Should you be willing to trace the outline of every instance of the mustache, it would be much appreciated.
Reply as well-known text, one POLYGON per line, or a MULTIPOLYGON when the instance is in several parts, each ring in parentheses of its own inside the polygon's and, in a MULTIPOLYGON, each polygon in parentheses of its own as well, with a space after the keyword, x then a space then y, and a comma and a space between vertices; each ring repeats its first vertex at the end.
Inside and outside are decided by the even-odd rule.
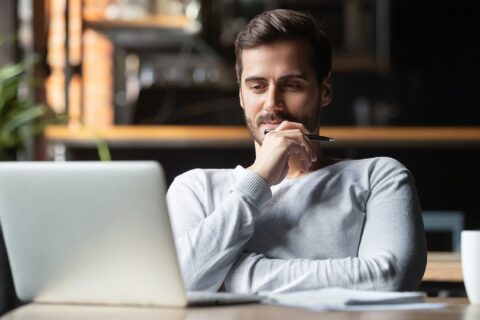
POLYGON ((268 122, 280 122, 285 121, 296 122, 300 122, 298 118, 291 114, 287 112, 283 111, 278 111, 276 112, 268 112, 261 114, 256 117, 256 124, 257 126, 268 122))

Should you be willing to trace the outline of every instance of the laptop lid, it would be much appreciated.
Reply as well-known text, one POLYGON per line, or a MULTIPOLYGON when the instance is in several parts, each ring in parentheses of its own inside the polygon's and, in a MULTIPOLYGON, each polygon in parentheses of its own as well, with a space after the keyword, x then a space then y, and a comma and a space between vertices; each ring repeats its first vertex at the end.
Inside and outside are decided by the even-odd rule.
POLYGON ((28 162, 0 163, 0 220, 3 231, 17 295, 23 301, 62 303, 93 303, 186 306, 187 301, 176 253, 165 198, 165 179, 161 165, 152 161, 129 162, 28 162))

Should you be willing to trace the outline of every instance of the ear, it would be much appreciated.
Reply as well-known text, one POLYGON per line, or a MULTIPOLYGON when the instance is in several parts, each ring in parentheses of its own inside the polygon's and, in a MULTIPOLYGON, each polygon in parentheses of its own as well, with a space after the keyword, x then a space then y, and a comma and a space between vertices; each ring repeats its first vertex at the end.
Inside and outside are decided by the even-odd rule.
POLYGON ((320 107, 324 107, 328 106, 331 102, 333 97, 333 90, 331 72, 329 72, 322 81, 320 93, 320 107))

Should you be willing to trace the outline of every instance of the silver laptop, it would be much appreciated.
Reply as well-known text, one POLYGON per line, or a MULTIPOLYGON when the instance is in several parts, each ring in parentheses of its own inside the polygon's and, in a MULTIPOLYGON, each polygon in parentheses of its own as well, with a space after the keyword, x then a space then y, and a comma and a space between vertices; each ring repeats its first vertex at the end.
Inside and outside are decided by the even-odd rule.
POLYGON ((17 295, 23 301, 28 302, 108 304, 183 306, 201 304, 256 302, 260 301, 260 296, 222 293, 186 293, 178 263, 165 198, 166 193, 164 173, 160 165, 152 161, 131 162, 22 162, 0 163, 0 221, 3 231, 17 295))

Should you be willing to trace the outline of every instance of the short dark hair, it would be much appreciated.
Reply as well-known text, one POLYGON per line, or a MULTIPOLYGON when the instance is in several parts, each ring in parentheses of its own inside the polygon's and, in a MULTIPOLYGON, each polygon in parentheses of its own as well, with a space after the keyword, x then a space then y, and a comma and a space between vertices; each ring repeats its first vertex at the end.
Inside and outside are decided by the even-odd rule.
POLYGON ((261 45, 270 44, 278 41, 294 39, 303 39, 311 48, 311 63, 320 84, 331 69, 331 45, 324 31, 311 15, 296 11, 283 9, 276 9, 274 10, 266 11, 255 17, 240 31, 235 40, 236 68, 237 81, 240 83, 241 79, 242 65, 242 60, 241 56, 244 49, 254 48, 261 45))

